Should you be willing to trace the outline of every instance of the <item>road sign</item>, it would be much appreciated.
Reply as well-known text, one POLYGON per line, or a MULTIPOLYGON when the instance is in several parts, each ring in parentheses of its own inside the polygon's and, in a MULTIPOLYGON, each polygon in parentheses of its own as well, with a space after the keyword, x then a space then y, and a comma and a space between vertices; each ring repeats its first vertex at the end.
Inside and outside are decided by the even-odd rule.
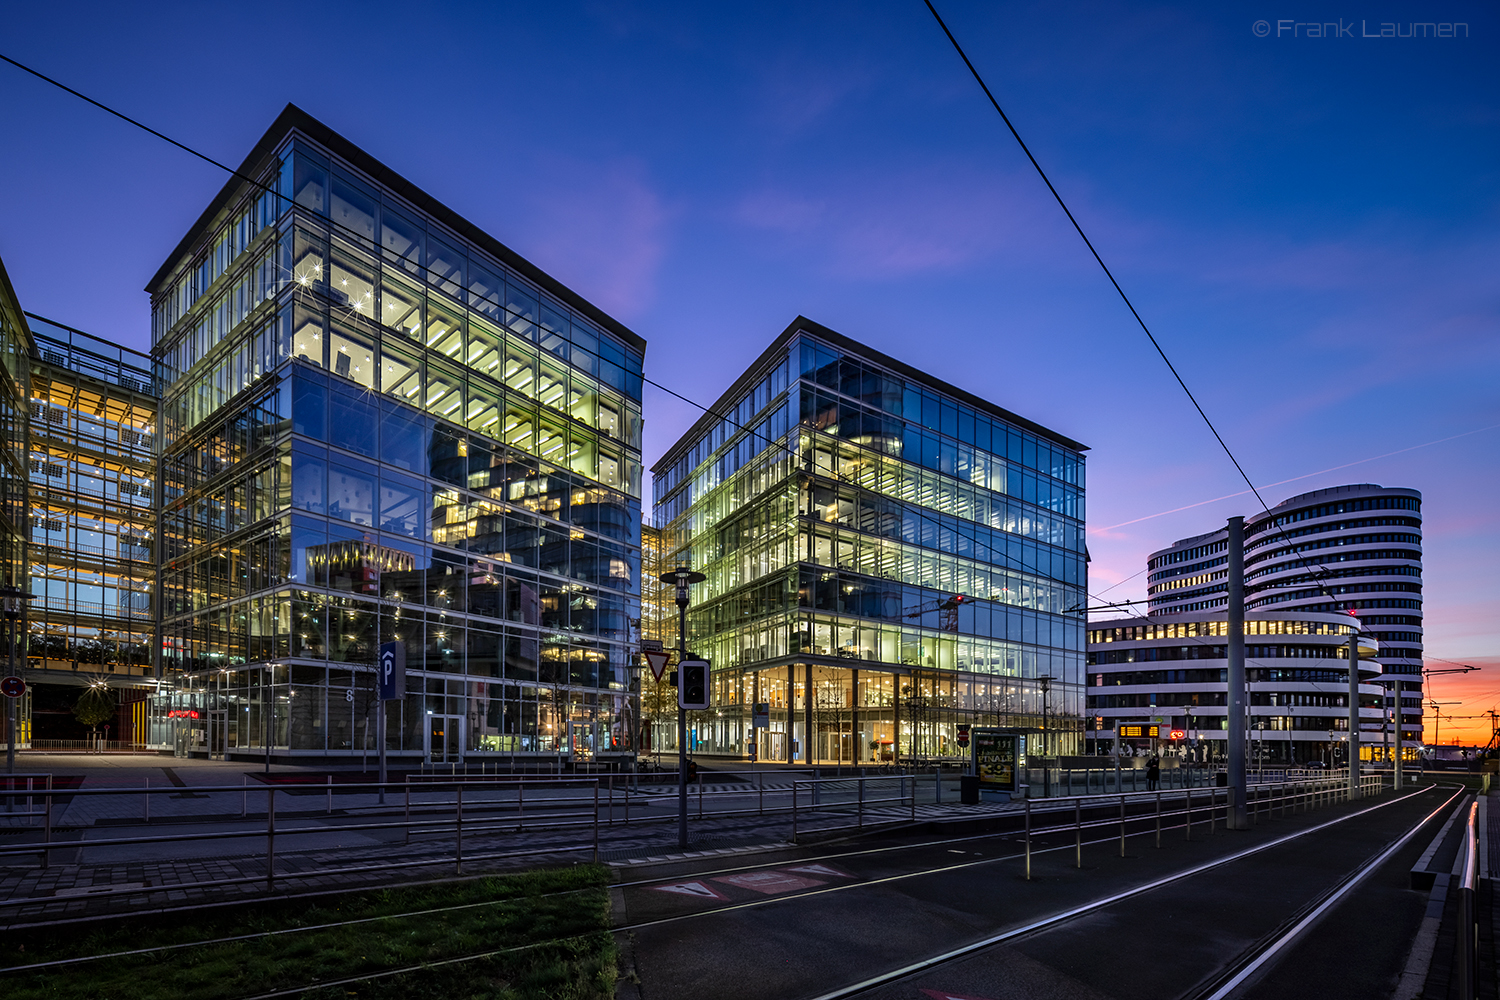
POLYGON ((379 700, 384 701, 398 700, 402 698, 405 684, 406 652, 404 642, 396 641, 380 644, 377 672, 379 700))
POLYGON ((20 677, 12 675, 0 680, 0 694, 12 698, 19 698, 25 693, 26 684, 20 677))
POLYGON ((640 643, 641 652, 660 652, 663 648, 662 640, 651 639, 642 639, 640 643))
POLYGON ((669 652, 657 650, 643 650, 642 654, 645 658, 656 680, 660 682, 664 670, 671 656, 669 652))
POLYGON ((753 705, 753 723, 752 728, 768 728, 770 724, 770 703, 758 702, 753 705))

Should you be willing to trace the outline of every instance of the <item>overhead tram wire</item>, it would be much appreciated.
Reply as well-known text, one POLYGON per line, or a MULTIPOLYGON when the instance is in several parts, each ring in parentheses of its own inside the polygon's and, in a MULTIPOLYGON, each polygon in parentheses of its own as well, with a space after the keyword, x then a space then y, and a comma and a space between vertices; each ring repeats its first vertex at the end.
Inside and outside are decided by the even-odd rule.
MULTIPOLYGON (((1 60, 94 106, 222 170, 261 191, 273 195, 283 202, 292 203, 293 199, 280 191, 273 185, 249 176, 213 157, 199 151, 43 73, 0 52, 1 60)), ((748 429, 730 416, 718 412, 642 374, 641 380, 725 422, 740 432, 748 429)), ((358 245, 366 245, 369 239, 365 234, 331 219, 320 220, 329 224, 331 230, 341 230, 349 234, 358 245)), ((779 447, 795 460, 799 455, 787 444, 754 430, 749 430, 751 434, 773 447, 779 447)), ((862 489, 868 489, 831 471, 825 475, 814 470, 811 474, 862 489)), ((1006 552, 1002 565, 1016 572, 1028 572, 1006 552)), ((918 519, 941 526, 940 521, 916 507, 911 507, 918 519)), ((627 372, 619 363, 601 356, 599 360, 627 372)))
MULTIPOLYGON (((1035 158, 1030 151, 957 41, 929 0, 924 1, 1059 204, 1176 379, 1267 513, 1269 508, 1134 307, 1035 158)), ((98 108, 176 147, 285 202, 294 201, 274 186, 246 175, 214 158, 39 71, 0 52, 1 60, 98 108)), ((643 381, 741 430, 747 429, 726 415, 721 414, 642 374, 643 381)), ((330 218, 325 220, 331 228, 347 232, 359 246, 368 240, 365 235, 330 218)), ((793 458, 798 457, 788 445, 751 431, 770 445, 782 448, 793 458)), ((1319 587, 1334 604, 1344 604, 1322 582, 1318 581, 1319 587)), ((831 472, 827 477, 860 488, 865 488, 831 472)), ((624 370, 622 365, 601 356, 600 360, 624 370)), ((1279 531, 1290 546, 1292 540, 1278 524, 1279 531)), ((928 514, 918 513, 919 518, 939 523, 928 514)), ((1325 566, 1315 564, 1324 575, 1330 574, 1325 566)), ((1025 572, 1024 568, 1008 565, 1010 569, 1025 572)))
MULTIPOLYGON (((1266 513, 1271 514, 1269 506, 1186 383, 1070 209, 958 41, 930 0, 923 1, 1044 183, 1142 330, 1236 469, 1266 513)), ((1317 585, 1334 604, 1352 604, 1339 600, 1320 579, 1317 585)), ((1276 526, 1289 545, 1290 539, 1282 526, 1276 526)), ((1317 564, 1324 574, 1330 573, 1322 564, 1317 564)))

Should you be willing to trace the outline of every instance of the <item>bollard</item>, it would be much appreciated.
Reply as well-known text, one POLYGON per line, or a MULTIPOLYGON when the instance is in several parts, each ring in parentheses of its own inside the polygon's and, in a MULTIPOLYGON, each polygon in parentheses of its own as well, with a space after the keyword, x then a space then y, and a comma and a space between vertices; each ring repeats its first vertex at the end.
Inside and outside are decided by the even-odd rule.
MULTIPOLYGON (((50 845, 52 839, 53 817, 53 797, 49 794, 46 800, 44 827, 44 844, 50 845)), ((42 854, 42 869, 50 867, 50 847, 45 847, 42 854)))
POLYGON ((792 785, 793 800, 792 805, 792 843, 798 843, 798 817, 799 819, 797 783, 794 777, 792 785))
POLYGON ((1025 844, 1025 876, 1027 880, 1031 880, 1031 801, 1029 793, 1024 800, 1025 804, 1024 836, 1025 844))
POLYGON ((1081 800, 1075 799, 1075 867, 1081 869, 1081 800))
POLYGON ((1123 794, 1120 799, 1120 857, 1124 858, 1126 855, 1125 840, 1126 836, 1126 798, 1123 794))

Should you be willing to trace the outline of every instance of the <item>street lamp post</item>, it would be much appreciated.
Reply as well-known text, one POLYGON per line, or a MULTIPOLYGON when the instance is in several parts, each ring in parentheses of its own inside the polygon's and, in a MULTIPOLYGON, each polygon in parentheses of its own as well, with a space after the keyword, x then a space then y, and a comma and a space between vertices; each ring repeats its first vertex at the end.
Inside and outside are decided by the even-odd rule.
MULTIPOLYGON (((689 584, 705 582, 707 576, 684 567, 679 567, 659 577, 661 582, 674 585, 676 602, 679 612, 679 632, 678 661, 679 667, 689 657, 686 642, 686 615, 689 602, 689 584)), ((679 750, 678 801, 678 823, 679 847, 684 850, 688 847, 687 812, 686 711, 683 706, 679 688, 677 720, 677 738, 679 750)), ((682 679, 679 672, 678 682, 682 679)))

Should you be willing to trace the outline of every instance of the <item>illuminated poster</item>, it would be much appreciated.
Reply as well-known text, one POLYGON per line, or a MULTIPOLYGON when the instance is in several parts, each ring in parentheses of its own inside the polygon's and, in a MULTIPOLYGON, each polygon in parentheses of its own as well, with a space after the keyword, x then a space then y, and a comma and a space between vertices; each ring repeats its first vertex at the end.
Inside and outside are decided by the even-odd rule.
POLYGON ((1016 793, 1019 789, 1019 774, 1025 768, 1026 746, 1026 735, 996 729, 974 728, 971 733, 974 772, 979 778, 981 787, 989 790, 1016 793))

